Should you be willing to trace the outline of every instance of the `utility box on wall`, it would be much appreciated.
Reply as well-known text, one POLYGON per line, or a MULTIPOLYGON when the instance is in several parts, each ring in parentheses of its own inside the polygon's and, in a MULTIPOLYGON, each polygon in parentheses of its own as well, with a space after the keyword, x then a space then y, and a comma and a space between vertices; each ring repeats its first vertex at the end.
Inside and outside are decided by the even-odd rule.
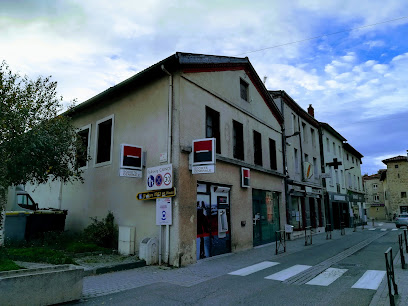
POLYGON ((119 226, 119 230, 118 249, 119 253, 123 255, 134 255, 135 253, 135 227, 123 226, 119 226))

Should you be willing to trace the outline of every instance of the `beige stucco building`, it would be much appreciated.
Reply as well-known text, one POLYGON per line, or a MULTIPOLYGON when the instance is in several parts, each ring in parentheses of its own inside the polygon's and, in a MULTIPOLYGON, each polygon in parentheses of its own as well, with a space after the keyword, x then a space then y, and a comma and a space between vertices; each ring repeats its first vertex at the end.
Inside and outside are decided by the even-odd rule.
POLYGON ((201 258, 245 249, 275 240, 275 231, 281 229, 286 224, 282 135, 283 117, 248 59, 181 53, 177 53, 75 107, 70 115, 87 145, 91 161, 84 163, 84 183, 69 184, 61 187, 59 183, 52 183, 40 186, 25 186, 41 207, 57 207, 68 210, 66 229, 81 230, 90 223, 90 217, 104 218, 108 211, 112 211, 119 226, 134 227, 136 252, 141 241, 147 237, 158 237, 160 229, 156 222, 156 200, 137 200, 137 194, 147 191, 147 168, 172 164, 172 183, 176 190, 176 196, 172 198, 172 225, 168 226, 167 248, 163 241, 163 261, 175 266, 190 264, 201 258), (192 140, 216 137, 216 158, 215 173, 191 174, 192 140), (123 144, 142 146, 144 161, 140 177, 128 177, 120 168, 123 144), (250 187, 242 187, 241 175, 242 168, 250 169, 250 187), (226 230, 221 233, 219 229, 219 213, 226 213, 226 230))
POLYGON ((366 207, 367 207, 367 216, 369 219, 382 220, 388 220, 388 212, 385 206, 383 181, 381 179, 382 175, 386 170, 378 170, 378 173, 371 175, 365 175, 362 177, 364 186, 366 207))
POLYGON ((408 200, 407 196, 408 190, 408 163, 407 156, 397 156, 395 157, 389 158, 382 161, 383 163, 387 165, 387 169, 382 178, 384 189, 385 202, 385 206, 391 218, 401 213, 408 213, 408 200))

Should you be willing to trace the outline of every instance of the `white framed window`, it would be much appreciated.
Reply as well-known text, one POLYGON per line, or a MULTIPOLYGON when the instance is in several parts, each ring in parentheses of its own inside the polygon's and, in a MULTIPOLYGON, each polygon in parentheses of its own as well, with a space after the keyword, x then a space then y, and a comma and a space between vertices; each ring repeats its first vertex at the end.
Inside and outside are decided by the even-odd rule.
POLYGON ((77 136, 82 146, 82 147, 78 149, 81 151, 77 151, 76 162, 78 166, 78 168, 83 170, 88 168, 88 156, 90 155, 91 133, 91 129, 92 125, 88 123, 88 125, 82 127, 78 129, 77 136))
POLYGON ((94 165, 95 167, 108 165, 112 163, 113 138, 114 126, 114 114, 111 115, 97 121, 96 124, 95 150, 94 161, 94 165))
POLYGON ((336 147, 335 142, 332 143, 333 147, 333 154, 336 155, 336 147))
POLYGON ((330 152, 330 147, 329 140, 326 136, 326 143, 327 151, 330 152))
POLYGON ((379 202, 379 195, 374 195, 374 202, 379 202))
POLYGON ((374 183, 376 184, 373 184, 373 189, 377 189, 378 188, 378 184, 374 183))

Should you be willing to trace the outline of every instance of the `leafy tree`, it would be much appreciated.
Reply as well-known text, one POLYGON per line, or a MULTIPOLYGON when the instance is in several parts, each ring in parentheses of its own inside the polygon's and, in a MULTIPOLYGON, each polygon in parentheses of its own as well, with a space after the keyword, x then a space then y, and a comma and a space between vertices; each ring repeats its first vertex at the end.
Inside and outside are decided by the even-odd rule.
POLYGON ((65 183, 77 180, 82 181, 81 172, 75 162, 77 152, 83 149, 80 141, 76 136, 76 130, 68 116, 59 114, 62 109, 62 97, 57 96, 57 83, 48 78, 39 77, 35 80, 31 80, 26 76, 22 77, 18 74, 12 72, 7 64, 3 61, 0 66, 0 216, 0 246, 4 244, 3 228, 5 217, 6 192, 9 186, 28 183, 39 184, 55 180, 60 180, 65 183))

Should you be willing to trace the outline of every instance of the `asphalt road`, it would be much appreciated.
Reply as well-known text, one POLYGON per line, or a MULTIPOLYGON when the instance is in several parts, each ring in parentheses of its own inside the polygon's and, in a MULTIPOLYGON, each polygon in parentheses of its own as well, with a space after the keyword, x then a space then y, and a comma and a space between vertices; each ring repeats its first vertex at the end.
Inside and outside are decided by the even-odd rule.
MULTIPOLYGON (((366 230, 354 233, 340 240, 334 240, 321 245, 313 245, 306 247, 304 251, 291 254, 277 259, 272 256, 268 261, 273 262, 273 266, 244 276, 226 274, 190 287, 180 286, 163 282, 150 285, 122 292, 89 299, 78 303, 82 305, 234 305, 238 304, 251 305, 368 305, 376 291, 375 289, 369 289, 351 288, 364 276, 367 271, 385 271, 385 264, 384 251, 391 246, 394 251, 394 257, 397 252, 398 231, 391 231, 396 225, 385 223, 379 226, 388 231, 377 230, 373 231, 366 230), (301 281, 297 283, 291 278, 284 281, 265 278, 270 276, 279 278, 287 269, 296 265, 316 267, 323 264, 337 271, 342 271, 342 275, 327 286, 305 284, 307 283, 301 281), (341 256, 360 243, 369 240, 374 240, 349 256, 341 256)), ((318 276, 320 272, 315 272, 312 276, 318 276)), ((374 277, 369 277, 368 281, 372 281, 374 277)), ((246 267, 245 263, 242 268, 246 267)))

